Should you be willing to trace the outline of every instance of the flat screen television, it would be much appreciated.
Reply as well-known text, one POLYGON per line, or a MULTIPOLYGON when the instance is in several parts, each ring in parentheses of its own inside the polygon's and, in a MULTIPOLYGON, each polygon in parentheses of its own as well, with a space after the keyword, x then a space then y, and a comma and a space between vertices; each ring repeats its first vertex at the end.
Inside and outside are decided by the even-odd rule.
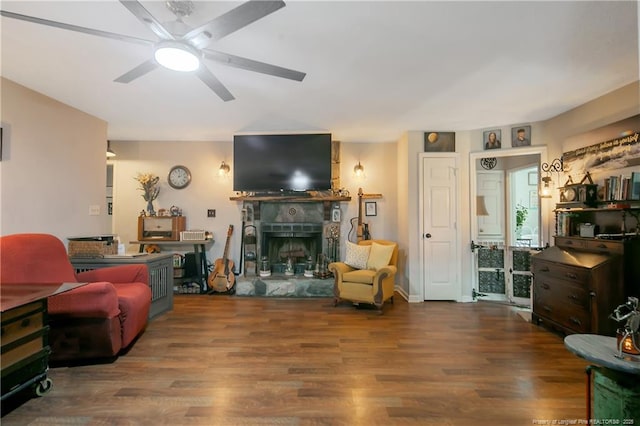
POLYGON ((316 191, 327 190, 331 189, 331 133, 321 133, 323 134, 234 135, 233 154, 234 163, 233 180, 233 191, 239 191, 263 193, 316 191))

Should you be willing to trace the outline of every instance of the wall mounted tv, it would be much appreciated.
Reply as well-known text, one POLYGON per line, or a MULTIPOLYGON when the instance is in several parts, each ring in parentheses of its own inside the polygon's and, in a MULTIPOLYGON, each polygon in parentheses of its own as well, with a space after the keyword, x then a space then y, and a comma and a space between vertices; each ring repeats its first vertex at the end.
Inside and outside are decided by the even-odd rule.
POLYGON ((266 193, 298 192, 312 190, 331 190, 331 133, 323 133, 322 134, 234 135, 233 154, 234 161, 233 182, 233 190, 238 191, 266 193))

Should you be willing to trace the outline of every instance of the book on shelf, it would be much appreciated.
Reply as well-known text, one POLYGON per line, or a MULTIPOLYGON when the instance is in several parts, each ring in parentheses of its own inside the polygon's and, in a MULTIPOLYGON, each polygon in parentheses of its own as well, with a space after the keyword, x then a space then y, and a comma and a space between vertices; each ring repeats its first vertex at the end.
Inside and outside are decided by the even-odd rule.
POLYGON ((640 200, 640 172, 632 172, 629 184, 629 199, 632 200, 640 200))
POLYGON ((636 172, 632 172, 631 177, 625 177, 622 175, 609 177, 604 179, 604 194, 603 201, 628 200, 640 199, 640 173, 636 172))

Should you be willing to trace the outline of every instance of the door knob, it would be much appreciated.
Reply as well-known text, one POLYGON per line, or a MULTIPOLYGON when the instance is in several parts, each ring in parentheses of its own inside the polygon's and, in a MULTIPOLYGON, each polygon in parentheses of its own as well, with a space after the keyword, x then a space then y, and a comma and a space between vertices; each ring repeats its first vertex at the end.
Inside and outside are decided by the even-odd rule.
POLYGON ((433 236, 429 233, 427 233, 423 236, 425 236, 425 238, 430 238, 433 236))

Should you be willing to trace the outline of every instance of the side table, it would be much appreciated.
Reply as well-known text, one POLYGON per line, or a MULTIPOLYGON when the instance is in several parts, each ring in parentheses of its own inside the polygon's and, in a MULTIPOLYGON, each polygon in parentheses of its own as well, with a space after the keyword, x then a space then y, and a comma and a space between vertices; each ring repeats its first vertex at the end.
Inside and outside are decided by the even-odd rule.
POLYGON ((49 330, 47 312, 47 297, 61 293, 86 285, 86 283, 62 283, 24 284, 2 283, 0 287, 0 319, 2 335, 1 350, 1 397, 2 401, 29 387, 33 387, 35 395, 41 396, 50 390, 52 382, 46 375, 50 350, 48 342, 49 330))
POLYGON ((152 295, 152 299, 149 314, 149 320, 162 313, 172 310, 173 306, 173 255, 169 253, 160 253, 158 254, 146 254, 138 256, 129 256, 107 255, 103 258, 70 258, 71 263, 76 272, 80 272, 119 265, 136 264, 146 264, 149 275, 148 280, 152 295))
POLYGON ((589 334, 575 334, 564 337, 565 347, 572 353, 597 365, 587 367, 587 420, 596 420, 615 419, 620 422, 611 424, 629 425, 639 424, 640 418, 640 357, 623 353, 623 359, 617 357, 617 340, 613 337, 589 334), (591 382, 593 383, 593 403, 591 399, 591 382), (593 381, 590 378, 593 373, 593 381))

